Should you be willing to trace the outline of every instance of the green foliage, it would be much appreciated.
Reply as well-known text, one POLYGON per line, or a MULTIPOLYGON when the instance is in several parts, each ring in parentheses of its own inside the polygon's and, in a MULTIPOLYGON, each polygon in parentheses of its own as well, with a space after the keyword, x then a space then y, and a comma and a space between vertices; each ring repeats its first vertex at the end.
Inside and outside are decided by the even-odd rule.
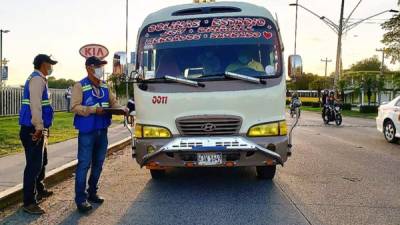
MULTIPOLYGON (((0 127, 0 157, 13 153, 22 151, 22 145, 19 138, 19 131, 20 127, 18 124, 18 116, 14 116, 10 117, 1 117, 0 120, 2 125, 0 127)), ((77 133, 72 123, 74 114, 70 113, 61 112, 57 112, 55 115, 52 128, 50 130, 49 144, 53 144, 73 138, 77 136, 77 133)))
POLYGON ((61 89, 65 89, 69 87, 74 85, 75 83, 75 81, 71 79, 65 80, 67 79, 61 78, 62 79, 57 79, 54 77, 49 77, 48 80, 48 84, 49 88, 61 89))
POLYGON ((291 81, 287 83, 287 89, 292 90, 321 90, 327 88, 331 85, 331 82, 330 78, 326 78, 315 74, 309 73, 304 73, 301 77, 297 77, 295 81, 291 81))
POLYGON ((378 106, 373 106, 367 105, 369 106, 360 106, 360 113, 377 113, 378 111, 378 106))
POLYGON ((400 90, 400 72, 396 72, 398 73, 394 73, 392 77, 392 78, 394 89, 400 90))
POLYGON ((317 108, 321 107, 321 103, 319 102, 312 102, 311 105, 312 108, 317 108))
MULTIPOLYGON (((351 71, 380 71, 381 65, 381 61, 377 58, 379 57, 375 55, 375 56, 359 61, 354 64, 351 65, 349 69, 351 71)), ((388 69, 385 65, 384 67, 384 71, 388 71, 388 69)))
MULTIPOLYGON (((117 97, 126 97, 126 84, 122 79, 121 81, 121 76, 115 75, 110 75, 107 82, 111 82, 112 83, 113 91, 116 93, 117 97)), ((132 84, 130 83, 128 87, 129 92, 129 96, 134 96, 132 84)))
MULTIPOLYGON (((386 46, 385 50, 386 56, 391 59, 391 63, 400 62, 400 13, 395 15, 392 18, 385 22, 380 26, 387 32, 383 35, 383 39, 380 41, 386 46)), ((400 5, 400 0, 399 3, 400 5)))
POLYGON ((315 76, 311 82, 309 84, 309 89, 314 90, 318 90, 319 92, 324 89, 328 89, 331 85, 331 81, 329 77, 315 76))
POLYGON ((343 111, 344 110, 351 110, 352 106, 350 103, 345 103, 341 105, 343 111))

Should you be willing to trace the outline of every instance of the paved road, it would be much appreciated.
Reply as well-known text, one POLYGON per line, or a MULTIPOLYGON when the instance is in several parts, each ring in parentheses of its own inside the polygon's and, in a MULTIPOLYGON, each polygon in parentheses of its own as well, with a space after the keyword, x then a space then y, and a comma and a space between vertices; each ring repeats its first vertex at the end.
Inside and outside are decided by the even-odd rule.
MULTIPOLYGON (((20 153, 0 158, 0 192, 5 190, 18 184, 22 183, 23 172, 25 165, 25 157, 24 153, 20 153)), ((47 170, 49 171, 53 169, 63 165, 76 159, 77 149, 77 139, 72 139, 70 140, 52 145, 49 146, 48 153, 49 165, 48 163, 47 170)), ((122 126, 124 125, 116 125, 109 129, 108 134, 109 144, 112 144, 130 136, 129 131, 122 126)))
POLYGON ((211 169, 173 170, 168 172, 168 178, 161 181, 153 181, 147 171, 138 167, 131 159, 129 149, 124 150, 107 160, 101 184, 101 193, 107 200, 102 206, 98 207, 89 215, 81 216, 76 212, 73 201, 73 180, 66 181, 55 188, 56 195, 42 204, 49 213, 40 217, 29 216, 20 211, 17 205, 0 214, 0 223, 9 224, 283 224, 400 224, 400 145, 386 143, 382 135, 377 132, 371 120, 345 118, 343 127, 326 126, 321 123, 318 114, 304 113, 294 139, 295 148, 293 156, 286 164, 284 168, 280 168, 274 181, 256 180, 253 169, 211 169))

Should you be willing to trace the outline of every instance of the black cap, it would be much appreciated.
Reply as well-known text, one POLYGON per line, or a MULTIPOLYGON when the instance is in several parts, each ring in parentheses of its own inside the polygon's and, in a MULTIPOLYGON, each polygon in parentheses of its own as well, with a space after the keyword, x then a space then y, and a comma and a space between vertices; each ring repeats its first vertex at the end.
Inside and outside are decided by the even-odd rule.
POLYGON ((107 61, 103 60, 100 59, 100 58, 93 56, 92 56, 88 58, 87 57, 85 65, 88 66, 98 66, 102 65, 107 64, 107 61))
POLYGON ((58 63, 57 61, 51 59, 50 56, 49 56, 45 54, 41 54, 37 55, 34 59, 33 63, 35 67, 39 67, 43 64, 42 63, 46 62, 52 64, 50 65, 54 65, 58 63))

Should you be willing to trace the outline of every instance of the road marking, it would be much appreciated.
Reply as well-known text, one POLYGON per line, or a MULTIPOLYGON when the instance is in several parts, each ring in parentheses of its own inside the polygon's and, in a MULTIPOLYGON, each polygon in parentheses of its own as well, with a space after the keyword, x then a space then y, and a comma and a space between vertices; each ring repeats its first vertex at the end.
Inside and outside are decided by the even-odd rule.
POLYGON ((283 194, 296 209, 304 218, 308 223, 308 224, 312 225, 311 221, 307 218, 307 217, 300 209, 297 205, 292 199, 289 194, 285 192, 285 191, 282 187, 280 183, 276 178, 275 180, 274 180, 277 185, 283 194))

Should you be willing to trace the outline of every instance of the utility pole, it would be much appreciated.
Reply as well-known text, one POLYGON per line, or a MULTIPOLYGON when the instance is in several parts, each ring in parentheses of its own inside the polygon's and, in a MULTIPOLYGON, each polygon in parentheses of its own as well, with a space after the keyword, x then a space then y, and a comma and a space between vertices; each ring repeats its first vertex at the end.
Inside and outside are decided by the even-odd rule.
POLYGON ((325 77, 327 77, 327 67, 329 62, 332 62, 332 60, 328 59, 330 60, 328 60, 327 56, 325 59, 321 59, 321 61, 325 63, 325 77))
POLYGON ((128 0, 126 0, 126 44, 125 48, 126 56, 125 55, 126 61, 125 72, 126 90, 126 94, 127 102, 129 99, 129 92, 128 87, 129 89, 128 82, 128 64, 128 0))
MULTIPOLYGON (((380 71, 380 78, 383 79, 384 79, 384 63, 385 53, 385 49, 383 48, 381 49, 376 49, 376 51, 381 52, 382 52, 382 57, 380 71)), ((380 106, 381 102, 381 93, 379 89, 378 96, 378 103, 380 106)))
POLYGON ((337 89, 337 86, 340 75, 341 61, 342 40, 343 28, 343 23, 344 5, 345 1, 343 0, 341 2, 341 9, 339 22, 338 31, 338 40, 337 49, 336 60, 335 71, 334 84, 334 88, 337 89))

